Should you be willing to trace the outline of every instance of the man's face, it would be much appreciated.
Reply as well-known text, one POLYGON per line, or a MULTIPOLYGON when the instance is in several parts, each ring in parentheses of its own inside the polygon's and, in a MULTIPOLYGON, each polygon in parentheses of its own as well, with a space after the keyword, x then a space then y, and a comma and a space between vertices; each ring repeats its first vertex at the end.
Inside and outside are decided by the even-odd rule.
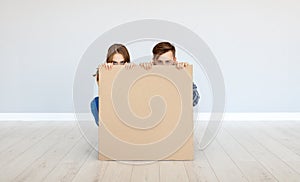
POLYGON ((154 60, 153 59, 153 64, 156 65, 171 65, 176 63, 176 58, 173 54, 172 51, 169 51, 161 55, 154 60))

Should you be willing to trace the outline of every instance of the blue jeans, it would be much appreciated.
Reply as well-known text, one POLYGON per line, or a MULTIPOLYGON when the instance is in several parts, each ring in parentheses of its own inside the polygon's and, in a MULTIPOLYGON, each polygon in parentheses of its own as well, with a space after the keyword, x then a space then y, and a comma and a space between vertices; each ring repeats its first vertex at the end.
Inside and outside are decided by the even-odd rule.
POLYGON ((91 102, 90 106, 91 108, 92 113, 95 119, 96 124, 99 126, 99 97, 95 97, 91 102))

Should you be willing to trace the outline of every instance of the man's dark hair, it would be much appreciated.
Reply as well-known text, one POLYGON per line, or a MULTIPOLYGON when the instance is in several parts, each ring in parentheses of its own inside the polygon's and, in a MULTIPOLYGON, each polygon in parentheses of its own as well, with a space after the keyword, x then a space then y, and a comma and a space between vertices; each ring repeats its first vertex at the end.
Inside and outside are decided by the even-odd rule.
POLYGON ((153 55, 153 60, 155 60, 161 55, 169 51, 171 51, 172 52, 174 57, 175 57, 175 48, 171 43, 167 42, 161 42, 157 44, 156 44, 153 49, 152 51, 153 55))

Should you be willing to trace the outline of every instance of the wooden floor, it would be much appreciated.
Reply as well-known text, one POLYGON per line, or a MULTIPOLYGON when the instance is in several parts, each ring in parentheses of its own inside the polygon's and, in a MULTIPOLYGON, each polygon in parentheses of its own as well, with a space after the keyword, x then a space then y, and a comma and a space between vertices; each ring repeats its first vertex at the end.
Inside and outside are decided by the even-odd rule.
POLYGON ((198 150, 198 143, 195 142, 195 161, 162 161, 153 163, 146 165, 130 165, 113 161, 101 161, 97 160, 97 152, 92 149, 79 132, 78 125, 74 122, 0 122, 0 182, 13 181, 47 181, 51 182, 60 181, 106 181, 110 182, 115 181, 134 181, 138 182, 147 181, 168 181, 172 182, 197 181, 226 181, 231 182, 254 181, 280 181, 285 182, 300 181, 300 121, 248 122, 225 122, 216 139, 203 151, 198 150))

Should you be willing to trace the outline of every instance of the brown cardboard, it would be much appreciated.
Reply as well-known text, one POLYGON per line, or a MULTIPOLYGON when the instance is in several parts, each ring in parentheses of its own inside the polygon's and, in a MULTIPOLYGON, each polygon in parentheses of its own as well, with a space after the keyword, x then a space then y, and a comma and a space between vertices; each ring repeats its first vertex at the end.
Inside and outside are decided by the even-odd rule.
POLYGON ((193 160, 193 125, 192 86, 192 66, 179 70, 172 66, 153 66, 151 70, 146 70, 138 66, 130 70, 126 70, 124 66, 114 66, 110 71, 100 66, 99 93, 99 131, 98 135, 99 157, 100 160, 193 160))

